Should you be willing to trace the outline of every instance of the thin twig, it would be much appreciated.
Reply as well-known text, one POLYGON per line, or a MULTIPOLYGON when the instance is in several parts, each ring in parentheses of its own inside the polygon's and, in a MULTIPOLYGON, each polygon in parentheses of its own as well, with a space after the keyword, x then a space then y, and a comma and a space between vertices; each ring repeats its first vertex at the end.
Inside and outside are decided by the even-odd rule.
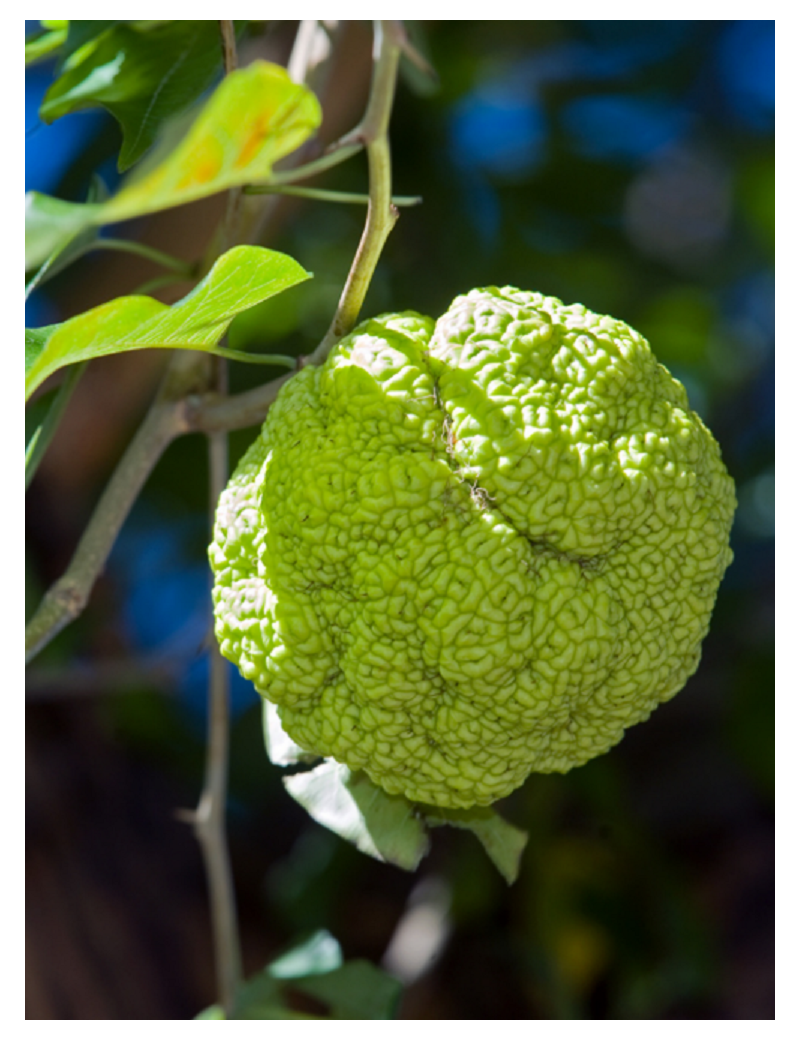
POLYGON ((363 142, 352 142, 333 145, 324 155, 301 166, 283 171, 276 171, 271 174, 269 183, 275 185, 290 184, 309 178, 343 163, 363 150, 364 146, 363 142))
POLYGON ((187 400, 187 420, 191 430, 206 433, 222 430, 232 431, 262 424, 270 406, 275 400, 281 388, 295 373, 288 373, 248 391, 232 396, 223 396, 216 394, 208 394, 201 396, 195 396, 187 400))
POLYGON ((178 259, 156 248, 134 240, 107 238, 100 238, 93 240, 79 255, 84 255, 95 250, 116 250, 138 255, 177 273, 187 279, 194 277, 196 270, 196 264, 178 259))
MULTIPOLYGON (((244 195, 260 195, 279 194, 326 202, 345 204, 368 204, 370 200, 369 195, 340 191, 288 185, 265 185, 246 185, 242 190, 244 195)), ((392 196, 392 204, 398 208, 418 205, 423 201, 421 196, 392 196)))
MULTIPOLYGON (((236 233, 236 226, 240 208, 241 194, 241 187, 233 187, 228 193, 226 211, 223 221, 221 252, 225 252, 229 248, 234 245, 238 237, 236 233)), ((238 62, 234 22, 227 20, 219 20, 225 76, 238 69, 238 62)))
MULTIPOLYGON (((241 957, 235 897, 226 832, 226 810, 229 745, 229 715, 230 685, 229 666, 220 653, 216 640, 212 640, 208 692, 208 732, 204 783, 194 820, 194 829, 202 850, 209 889, 217 980, 218 999, 227 1017, 232 1014, 242 974, 241 957)), ((216 505, 227 483, 229 466, 227 433, 221 430, 208 434, 210 522, 213 527, 216 505)), ((242 189, 234 188, 229 192, 226 212, 222 226, 222 248, 227 249, 236 242, 236 227, 242 189)), ((220 21, 225 71, 228 75, 238 66, 233 21, 220 21)), ((217 394, 223 396, 228 392, 227 361, 218 356, 214 359, 212 381, 217 394)))
MULTIPOLYGON (((229 665, 221 656, 215 639, 210 647, 209 706, 208 732, 204 785, 194 819, 194 829, 202 849, 209 886, 219 1002, 229 1018, 232 1013, 242 972, 234 887, 232 878, 225 823, 229 750, 229 716, 230 682, 229 665)), ((208 435, 210 476, 209 501, 212 523, 216 505, 228 479, 228 446, 226 432, 216 432, 208 435)), ((218 371, 218 391, 224 392, 225 369, 218 371)))
POLYGON ((103 568, 120 529, 152 469, 169 443, 180 433, 186 430, 184 404, 179 400, 162 400, 154 404, 134 437, 105 489, 65 574, 49 589, 33 617, 26 627, 26 663, 33 659, 60 631, 83 611, 96 580, 103 568))
POLYGON ((219 20, 223 58, 223 64, 226 75, 238 67, 238 60, 236 43, 234 21, 219 20))

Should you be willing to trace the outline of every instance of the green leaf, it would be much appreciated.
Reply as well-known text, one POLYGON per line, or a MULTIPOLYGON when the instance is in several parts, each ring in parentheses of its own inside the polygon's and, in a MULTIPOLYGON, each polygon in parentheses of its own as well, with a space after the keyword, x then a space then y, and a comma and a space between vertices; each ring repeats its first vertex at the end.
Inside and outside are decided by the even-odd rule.
POLYGON ((300 1014, 289 1009, 283 983, 336 970, 342 965, 342 951, 335 938, 325 930, 320 930, 308 938, 296 944, 280 957, 268 964, 262 972, 245 982, 237 995, 233 1019, 273 1019, 318 1017, 300 1014))
POLYGON ((41 120, 49 123, 71 112, 91 107, 104 107, 119 123, 124 135, 118 162, 120 172, 130 168, 153 143, 164 120, 188 107, 210 86, 222 69, 222 55, 218 21, 166 21, 146 30, 130 23, 94 23, 95 44, 79 51, 71 30, 69 46, 77 46, 74 58, 48 90, 40 108, 41 120))
POLYGON ((33 192, 26 195, 26 271, 36 267, 83 227, 120 222, 199 199, 242 184, 269 180, 274 163, 300 146, 318 128, 322 113, 316 97, 304 87, 294 83, 284 68, 258 60, 244 69, 229 74, 215 91, 180 144, 164 161, 144 176, 135 177, 106 203, 71 203, 33 192))
POLYGON ((52 56, 65 42, 67 37, 67 30, 65 26, 53 29, 47 28, 43 31, 37 32, 26 38, 25 43, 25 67, 52 56))
MULTIPOLYGON (((395 1016, 403 987, 398 981, 367 961, 355 960, 343 964, 339 943, 326 931, 322 930, 292 948, 243 985, 237 996, 233 1019, 388 1019, 395 1016), (317 1015, 292 1010, 292 992, 304 995, 324 1004, 327 1014, 317 1015)), ((203 1017, 212 1017, 209 1012, 216 1009, 207 1009, 203 1017)))
POLYGON ((253 355, 216 347, 236 314, 311 277, 298 263, 286 255, 255 246, 237 246, 218 259, 209 273, 187 296, 171 307, 145 296, 120 297, 60 324, 26 330, 26 400, 49 375, 66 365, 106 355, 146 348, 175 348, 201 350, 234 359, 292 366, 295 359, 253 355))
POLYGON ((73 366, 56 392, 44 394, 27 409, 25 418, 26 426, 25 486, 27 490, 36 472, 39 464, 56 431, 74 390, 85 368, 85 364, 73 366))
POLYGON ((81 203, 69 202, 36 192, 28 192, 25 197, 25 231, 26 271, 31 270, 66 248, 70 241, 94 224, 101 224, 102 205, 95 203, 81 203))
POLYGON ((342 952, 338 942, 327 930, 321 929, 314 933, 308 938, 296 944, 278 958, 270 963, 267 970, 272 977, 279 979, 290 979, 333 971, 343 964, 342 952))
POLYGON ((296 989, 328 1005, 331 1019, 362 1019, 385 1020, 396 1016, 402 992, 402 984, 366 960, 351 960, 335 970, 325 974, 306 977, 293 983, 296 989))
POLYGON ((312 770, 284 778, 283 782, 290 795, 297 800, 316 821, 352 843, 361 851, 381 861, 393 864, 407 870, 414 870, 428 850, 429 842, 423 825, 416 815, 414 806, 405 798, 388 794, 375 784, 363 773, 352 773, 345 766, 330 759, 312 770))
POLYGON ((57 391, 53 390, 42 395, 27 408, 25 414, 26 465, 26 471, 31 456, 41 433, 42 427, 55 400, 57 391))
POLYGON ((510 824, 490 808, 476 808, 465 810, 449 810, 425 806, 423 813, 425 821, 432 827, 447 825, 468 830, 475 834, 493 863, 509 885, 517 879, 522 853, 530 836, 526 832, 510 824))
POLYGON ((199 1013, 195 1016, 195 1020, 225 1020, 226 1018, 224 1011, 219 1005, 212 1005, 199 1013))
MULTIPOLYGON (((99 236, 98 228, 90 226, 80 228, 70 236, 64 237, 38 269, 36 273, 26 285, 25 296, 26 301, 34 289, 57 274, 72 262, 89 251, 99 236)), ((101 178, 94 173, 87 195, 87 202, 92 203, 103 201, 108 197, 108 192, 101 178)), ((26 195, 26 207, 29 200, 26 195)))
POLYGON ((85 48, 84 54, 90 49, 87 45, 98 42, 100 36, 114 26, 121 24, 116 20, 74 20, 63 23, 68 30, 66 41, 62 52, 65 66, 68 67, 74 62, 82 60, 84 55, 75 53, 85 48))

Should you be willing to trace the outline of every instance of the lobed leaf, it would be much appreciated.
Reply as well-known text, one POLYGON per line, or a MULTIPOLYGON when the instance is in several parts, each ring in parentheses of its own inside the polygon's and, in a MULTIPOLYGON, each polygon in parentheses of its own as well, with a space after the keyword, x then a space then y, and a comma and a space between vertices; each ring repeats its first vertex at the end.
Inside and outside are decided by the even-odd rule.
POLYGON ((72 203, 35 192, 26 194, 26 271, 38 266, 84 227, 119 222, 203 198, 242 184, 268 181, 275 163, 301 145, 318 128, 322 113, 316 97, 304 87, 293 82, 284 68, 260 60, 225 77, 202 110, 185 137, 165 160, 148 173, 132 180, 104 203, 72 203))
POLYGON ((185 297, 171 307, 147 296, 130 296, 118 298, 59 324, 26 330, 26 400, 49 375, 66 365, 106 355, 147 348, 175 348, 200 350, 242 360, 292 364, 292 359, 272 359, 216 347, 236 314, 311 277, 296 261, 286 255, 256 246, 237 246, 221 256, 203 281, 185 297))

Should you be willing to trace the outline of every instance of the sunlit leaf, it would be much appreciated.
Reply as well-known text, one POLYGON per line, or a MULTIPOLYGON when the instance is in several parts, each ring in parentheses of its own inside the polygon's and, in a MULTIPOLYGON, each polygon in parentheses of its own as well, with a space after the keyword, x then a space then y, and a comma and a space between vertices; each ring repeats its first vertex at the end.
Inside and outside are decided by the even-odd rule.
POLYGON ((259 60, 225 78, 200 113, 185 138, 162 163, 145 175, 134 179, 103 204, 71 203, 32 191, 26 197, 26 271, 36 267, 83 227, 118 222, 193 201, 245 183, 268 181, 274 163, 300 146, 317 128, 322 117, 319 104, 313 93, 293 82, 284 68, 259 60))
POLYGON ((108 110, 121 125, 123 140, 117 166, 122 172, 132 166, 153 143, 164 120, 188 107, 210 86, 223 67, 218 21, 165 21, 146 30, 133 23, 73 22, 74 27, 86 27, 87 39, 96 36, 93 46, 77 50, 85 40, 76 39, 71 26, 68 45, 75 48, 77 53, 47 92, 40 108, 40 116, 47 124, 75 110, 100 106, 108 110))
POLYGON ((36 192, 27 192, 25 198, 25 232, 26 272, 47 261, 55 253, 61 252, 76 235, 95 224, 101 224, 102 207, 97 204, 69 202, 36 192))
POLYGON ((26 330, 26 399, 51 374, 66 365, 111 354, 152 347, 201 350, 240 360, 258 361, 266 358, 216 347, 236 314, 310 277, 298 263, 286 255, 255 246, 240 246, 232 249, 219 258, 205 279, 186 297, 170 307, 150 297, 132 296, 118 298, 60 324, 26 330))
POLYGON ((319 755, 306 751, 293 741, 282 727, 276 706, 270 702, 265 700, 263 704, 263 713, 262 718, 264 739, 268 757, 274 765, 284 767, 302 763, 308 763, 319 759, 319 755))
POLYGON ((288 979, 333 971, 343 964, 342 952, 338 942, 327 930, 321 929, 291 948, 277 959, 272 961, 268 967, 269 974, 278 979, 288 979))
POLYGON ((218 1005, 212 1005, 199 1013, 195 1016, 195 1020, 225 1020, 226 1016, 222 1008, 218 1005))
POLYGON ((319 102, 307 89, 294 83, 282 67, 259 61, 227 77, 214 94, 185 138, 166 161, 144 178, 131 183, 108 202, 104 219, 108 221, 124 220, 143 213, 190 201, 247 182, 268 179, 275 162, 300 146, 318 127, 321 117, 319 102))
POLYGON ((452 810, 425 807, 424 812, 425 821, 431 826, 439 826, 448 825, 471 831, 478 838, 492 862, 508 884, 512 884, 518 877, 522 853, 527 843, 529 835, 506 821, 490 808, 477 807, 465 810, 452 810))
MULTIPOLYGON (((54 276, 92 247, 99 235, 99 229, 92 225, 79 227, 71 236, 64 237, 43 263, 39 267, 35 274, 26 285, 25 296, 26 301, 33 290, 54 276)), ((94 173, 87 195, 87 203, 103 202, 108 196, 108 192, 101 178, 94 173)), ((26 197, 26 207, 30 198, 26 197)))
POLYGON ((316 821, 352 843, 362 852, 384 862, 388 862, 407 870, 414 870, 428 850, 429 842, 423 825, 415 813, 414 806, 403 797, 390 795, 374 784, 362 773, 351 773, 347 767, 332 760, 327 760, 312 770, 284 778, 284 784, 289 792, 316 821))
POLYGON ((25 43, 25 63, 26 67, 38 61, 48 58, 61 48, 67 37, 66 23, 61 27, 37 32, 26 38, 25 43))

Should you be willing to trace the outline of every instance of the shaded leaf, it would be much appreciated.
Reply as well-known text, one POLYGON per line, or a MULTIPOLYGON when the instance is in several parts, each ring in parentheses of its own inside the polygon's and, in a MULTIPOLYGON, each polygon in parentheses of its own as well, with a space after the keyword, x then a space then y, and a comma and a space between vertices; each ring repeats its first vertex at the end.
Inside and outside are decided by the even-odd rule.
MULTIPOLYGON (((298 263, 286 255, 255 246, 240 246, 232 249, 219 258, 207 276, 192 292, 171 307, 145 295, 122 297, 92 309, 61 324, 26 330, 26 399, 49 375, 66 365, 110 354, 152 347, 201 350, 240 360, 268 362, 266 357, 216 347, 236 314, 310 277, 298 263)), ((275 360, 270 363, 294 364, 293 359, 275 360)))
POLYGON ((342 951, 335 938, 325 930, 320 930, 305 940, 297 944, 265 967, 263 971, 243 984, 237 996, 236 1005, 232 1019, 258 1019, 315 1018, 319 1016, 301 1014, 289 1008, 284 983, 334 971, 342 965, 342 951))
POLYGON ((73 20, 65 23, 68 29, 67 37, 63 51, 64 63, 68 66, 71 55, 76 55, 76 60, 80 60, 84 56, 75 54, 92 41, 95 40, 112 27, 120 24, 118 20, 73 20))
POLYGON ((44 394, 27 409, 25 418, 26 426, 25 487, 28 488, 37 470, 39 464, 56 431, 74 390, 85 368, 85 363, 73 367, 56 392, 44 394))
MULTIPOLYGON (((367 961, 357 960, 343 963, 339 943, 326 930, 320 930, 265 967, 263 971, 243 984, 239 992, 232 1018, 240 1020, 269 1019, 390 1019, 396 1014, 403 987, 398 981, 367 961), (293 994, 301 994, 323 1004, 327 1013, 322 1016, 293 1010, 293 994)), ((209 1008, 201 1017, 221 1017, 218 1008, 209 1008)))
POLYGON ((49 123, 71 112, 90 107, 103 107, 120 123, 123 139, 117 166, 121 172, 131 167, 153 143, 164 120, 188 107, 211 85, 223 66, 218 21, 170 21, 144 29, 134 23, 72 22, 67 47, 76 52, 46 94, 40 109, 40 118, 49 123), (91 37, 96 37, 92 46, 80 48, 91 37))
POLYGON ((118 222, 193 201, 245 183, 268 181, 274 163, 300 146, 319 126, 322 111, 314 94, 293 82, 284 68, 259 60, 227 76, 213 94, 184 138, 168 157, 147 174, 131 180, 116 195, 100 205, 68 202, 35 192, 26 194, 26 270, 36 267, 82 227, 118 222))
POLYGON ((295 765, 299 763, 309 763, 321 758, 318 754, 305 751, 289 737, 283 728, 278 715, 277 706, 264 699, 262 719, 264 739, 268 757, 274 765, 283 767, 295 765))
POLYGON ((25 416, 26 464, 26 471, 32 454, 41 433, 41 429, 54 402, 57 392, 54 390, 43 394, 26 409, 25 416))
POLYGON ((312 770, 284 778, 283 782, 289 792, 316 821, 352 843, 362 852, 384 862, 390 863, 407 870, 414 870, 428 850, 429 842, 423 825, 416 815, 414 806, 404 797, 389 795, 362 773, 351 773, 346 766, 329 759, 312 770))
POLYGON ((278 981, 271 976, 267 968, 259 974, 245 981, 240 987, 231 1019, 268 1019, 283 1018, 286 1009, 278 981))
POLYGON ((310 976, 294 982, 295 988, 329 1006, 331 1019, 362 1019, 385 1020, 396 1016, 402 992, 402 984, 397 980, 366 960, 353 960, 347 962, 337 969, 325 974, 310 976))
POLYGON ((478 807, 466 810, 453 810, 430 807, 425 807, 423 813, 425 821, 432 827, 447 825, 470 831, 475 834, 495 866, 510 886, 518 877, 521 856, 529 837, 527 833, 509 823, 490 808, 478 807))

